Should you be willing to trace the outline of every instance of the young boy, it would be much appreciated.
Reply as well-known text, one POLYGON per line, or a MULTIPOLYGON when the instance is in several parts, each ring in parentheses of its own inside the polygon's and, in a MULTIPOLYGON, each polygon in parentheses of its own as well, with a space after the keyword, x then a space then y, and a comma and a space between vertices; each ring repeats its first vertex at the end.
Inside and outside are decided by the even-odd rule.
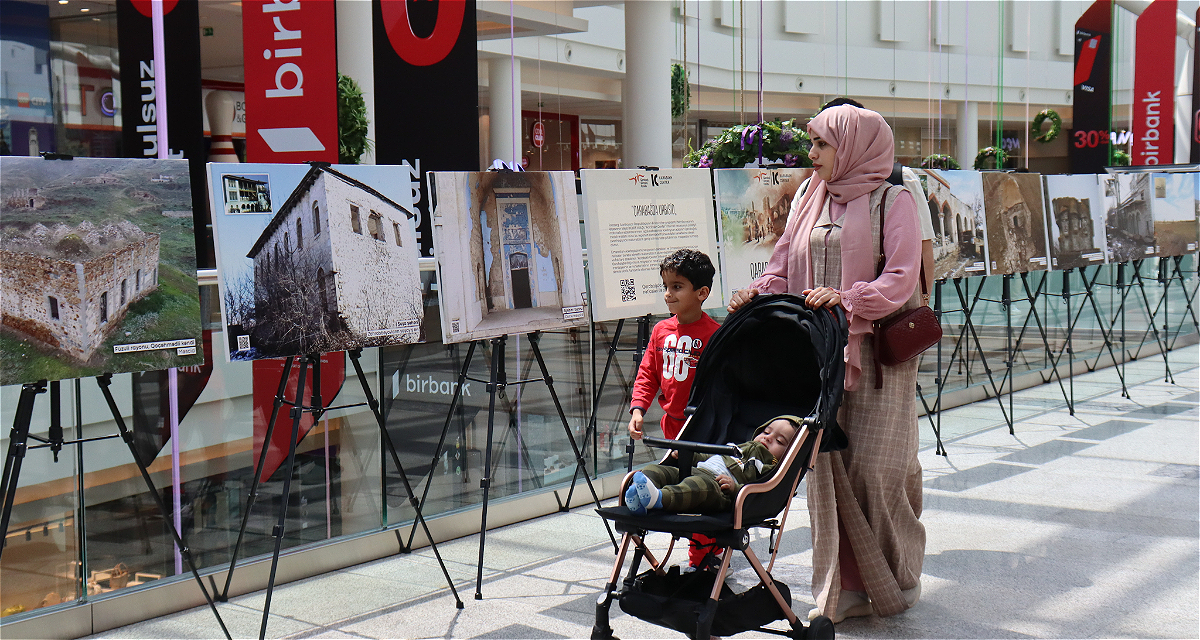
POLYGON ((688 476, 681 478, 677 467, 665 465, 650 465, 635 474, 625 494, 625 504, 634 513, 640 515, 649 510, 658 509, 678 513, 709 513, 726 511, 732 508, 732 499, 743 484, 760 481, 770 476, 799 432, 797 418, 779 417, 759 428, 752 441, 737 445, 742 452, 741 457, 696 454, 696 463, 688 476))
POLYGON ((701 252, 689 249, 679 249, 661 262, 660 271, 664 286, 664 298, 669 312, 675 315, 655 325, 635 380, 630 411, 632 415, 628 428, 631 437, 636 440, 643 438, 643 418, 650 404, 660 392, 659 403, 664 412, 660 422, 664 437, 675 440, 684 422, 684 412, 690 392, 693 371, 701 353, 711 336, 719 326, 700 308, 711 292, 715 270, 708 256, 701 252))
MULTIPOLYGON (((660 392, 659 403, 664 412, 660 425, 665 438, 676 439, 684 423, 684 415, 693 379, 693 371, 704 348, 719 325, 700 308, 711 292, 715 269, 708 256, 696 250, 679 249, 660 262, 660 272, 664 287, 664 300, 670 313, 675 314, 655 325, 635 380, 630 411, 632 415, 628 428, 631 438, 638 440, 644 436, 644 416, 651 403, 660 392)), ((714 541, 698 533, 689 545, 689 565, 698 568, 708 555, 714 541)))

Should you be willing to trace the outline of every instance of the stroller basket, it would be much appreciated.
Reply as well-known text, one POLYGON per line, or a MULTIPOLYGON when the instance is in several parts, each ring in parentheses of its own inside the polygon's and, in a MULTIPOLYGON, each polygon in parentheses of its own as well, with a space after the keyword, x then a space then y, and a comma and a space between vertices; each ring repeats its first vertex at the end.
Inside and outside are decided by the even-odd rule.
MULTIPOLYGON (((650 570, 636 576, 630 588, 621 594, 619 604, 624 612, 637 618, 693 636, 703 608, 712 590, 716 575, 707 571, 697 571, 687 574, 681 574, 678 566, 673 566, 662 576, 650 570)), ((760 584, 742 593, 735 593, 726 585, 722 586, 711 628, 712 635, 725 636, 758 629, 785 617, 774 599, 765 586, 760 584)), ((791 604, 790 590, 786 584, 776 581, 775 585, 787 603, 791 604)))

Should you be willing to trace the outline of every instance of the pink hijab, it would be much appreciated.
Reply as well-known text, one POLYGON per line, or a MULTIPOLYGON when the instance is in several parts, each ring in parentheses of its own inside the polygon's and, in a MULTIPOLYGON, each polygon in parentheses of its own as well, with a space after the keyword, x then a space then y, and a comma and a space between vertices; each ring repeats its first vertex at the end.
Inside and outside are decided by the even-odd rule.
MULTIPOLYGON (((822 211, 827 194, 836 203, 846 205, 842 221, 841 246, 842 264, 840 289, 850 322, 847 356, 846 389, 855 389, 861 370, 860 344, 863 335, 872 332, 872 320, 864 316, 878 314, 883 306, 898 308, 911 295, 916 279, 911 266, 895 269, 899 278, 886 278, 887 282, 874 284, 868 293, 860 283, 872 283, 877 277, 871 225, 870 194, 886 181, 892 170, 894 145, 892 131, 882 116, 875 112, 842 104, 819 113, 809 124, 809 134, 821 137, 837 150, 830 182, 826 182, 814 173, 807 191, 793 205, 785 232, 778 242, 763 276, 750 285, 762 291, 799 293, 813 287, 809 237, 822 211)), ((913 245, 919 262, 919 231, 914 220, 890 239, 912 246, 902 252, 904 261, 910 261, 913 245)), ((907 204, 907 211, 897 213, 915 214, 915 204, 907 204)), ((889 255, 888 271, 894 271, 889 255)))

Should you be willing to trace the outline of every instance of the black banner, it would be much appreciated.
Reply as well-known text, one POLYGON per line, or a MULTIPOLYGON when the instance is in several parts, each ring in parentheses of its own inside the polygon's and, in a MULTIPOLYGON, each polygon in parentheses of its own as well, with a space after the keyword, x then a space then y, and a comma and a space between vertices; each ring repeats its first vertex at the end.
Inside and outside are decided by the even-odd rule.
MULTIPOLYGON (((206 153, 203 124, 201 78, 199 5, 197 0, 164 1, 164 27, 167 104, 168 146, 170 154, 187 158, 189 162, 198 263, 199 268, 216 268, 207 202, 206 153)), ((120 61, 123 148, 125 157, 158 157, 157 121, 155 93, 160 87, 154 65, 151 3, 143 0, 117 0, 118 46, 120 61)))
POLYGON ((1071 173, 1103 173, 1110 160, 1111 21, 1112 8, 1111 0, 1098 0, 1077 20, 1075 31, 1073 126, 1069 143, 1071 173))
POLYGON ((432 256, 431 212, 424 174, 430 171, 478 171, 479 139, 478 83, 475 0, 439 0, 435 2, 402 0, 373 0, 373 32, 375 99, 375 157, 378 164, 400 164, 406 161, 418 171, 414 179, 414 188, 419 179, 418 232, 422 256, 432 256))

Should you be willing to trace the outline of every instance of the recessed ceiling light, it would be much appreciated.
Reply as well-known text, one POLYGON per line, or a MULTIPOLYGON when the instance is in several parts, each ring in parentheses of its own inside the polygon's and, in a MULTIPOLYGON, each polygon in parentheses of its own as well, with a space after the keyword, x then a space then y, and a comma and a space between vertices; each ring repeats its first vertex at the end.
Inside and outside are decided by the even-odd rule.
POLYGON ((68 4, 68 1, 70 0, 58 0, 58 4, 63 5, 68 4))
POLYGON ((88 8, 81 8, 80 11, 83 12, 87 12, 91 10, 88 8))

